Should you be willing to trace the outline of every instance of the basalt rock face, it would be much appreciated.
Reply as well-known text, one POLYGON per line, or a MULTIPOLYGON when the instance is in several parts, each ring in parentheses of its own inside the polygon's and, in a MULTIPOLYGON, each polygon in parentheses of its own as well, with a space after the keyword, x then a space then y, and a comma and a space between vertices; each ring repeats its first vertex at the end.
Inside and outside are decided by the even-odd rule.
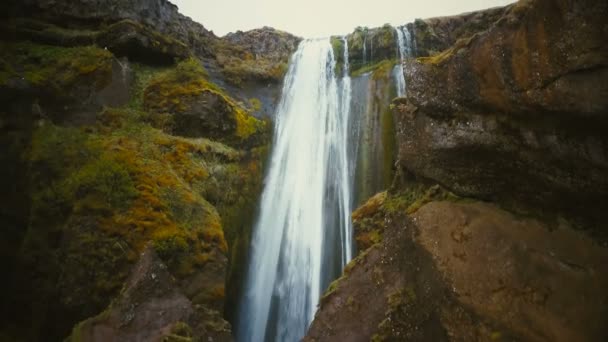
POLYGON ((539 1, 522 2, 507 8, 504 15, 487 30, 460 41, 449 49, 431 57, 408 61, 405 70, 408 92, 407 98, 395 101, 400 164, 415 174, 438 181, 458 194, 500 202, 512 208, 562 215, 606 239, 605 223, 608 204, 608 141, 604 133, 608 126, 608 50, 603 42, 608 38, 608 26, 603 19, 608 13, 608 5, 601 1, 539 1))

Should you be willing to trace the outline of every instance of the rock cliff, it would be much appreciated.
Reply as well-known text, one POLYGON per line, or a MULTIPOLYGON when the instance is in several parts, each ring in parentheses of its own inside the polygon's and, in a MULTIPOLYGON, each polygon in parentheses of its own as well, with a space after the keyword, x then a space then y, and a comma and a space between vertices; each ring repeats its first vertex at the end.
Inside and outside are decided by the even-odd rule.
POLYGON ((539 341, 603 341, 608 335, 605 318, 606 307, 606 225, 608 202, 606 147, 607 80, 606 67, 608 28, 603 18, 608 14, 608 5, 602 1, 529 0, 504 7, 457 16, 420 20, 406 25, 415 37, 415 55, 405 60, 406 97, 392 101, 398 150, 396 176, 388 191, 376 195, 352 214, 359 256, 348 265, 343 276, 327 289, 305 341, 372 341, 399 340, 465 341, 514 340, 539 341))
POLYGON ((602 43, 607 36, 608 28, 602 19, 608 8, 603 2, 527 1, 509 7, 505 14, 488 29, 456 43, 450 48, 432 57, 409 60, 405 69, 408 88, 408 98, 395 102, 401 165, 418 175, 435 180, 459 194, 501 202, 512 208, 535 208, 542 213, 563 215, 605 237, 606 208, 608 189, 606 149, 608 145, 603 133, 608 126, 607 78, 608 51, 602 43))

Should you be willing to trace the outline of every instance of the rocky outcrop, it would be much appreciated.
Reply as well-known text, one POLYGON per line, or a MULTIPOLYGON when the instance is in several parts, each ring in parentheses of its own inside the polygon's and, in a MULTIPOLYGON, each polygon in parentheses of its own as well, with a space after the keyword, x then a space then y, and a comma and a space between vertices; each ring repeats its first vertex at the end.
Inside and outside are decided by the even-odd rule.
POLYGON ((211 48, 216 37, 200 24, 179 13, 177 6, 166 0, 130 0, 126 1, 100 0, 91 1, 87 0, 70 1, 38 0, 27 0, 14 6, 11 16, 38 17, 64 26, 72 23, 89 25, 95 28, 99 27, 101 23, 109 23, 130 20, 154 29, 164 35, 170 36, 186 44, 198 55, 204 57, 213 57, 213 52, 211 48))
POLYGON ((180 291, 176 281, 167 270, 167 266, 157 257, 153 249, 148 248, 141 254, 140 259, 134 266, 131 274, 125 283, 122 292, 104 312, 97 316, 86 320, 76 326, 67 341, 81 342, 88 341, 171 341, 198 340, 231 341, 230 326, 221 317, 220 313, 194 304, 184 295, 180 291))
POLYGON ((230 83, 239 87, 243 87, 252 82, 256 84, 280 83, 287 71, 288 62, 291 55, 296 49, 301 39, 288 33, 270 28, 265 26, 264 28, 243 32, 230 33, 221 39, 217 46, 217 61, 222 68, 222 72, 230 83))
POLYGON ((469 38, 475 34, 483 32, 490 28, 499 19, 515 5, 509 5, 511 6, 499 7, 452 16, 423 19, 418 19, 413 22, 406 25, 412 34, 414 51, 415 57, 421 57, 434 55, 449 48, 459 40, 469 38))
POLYGON ((174 134, 189 137, 206 137, 233 144, 242 144, 248 141, 261 141, 268 137, 268 124, 251 116, 242 107, 237 104, 220 88, 207 80, 207 75, 205 71, 196 60, 188 60, 180 63, 174 70, 168 71, 151 80, 148 86, 143 90, 143 103, 145 110, 155 114, 168 116, 163 128, 174 134))
POLYGON ((223 39, 241 47, 253 55, 255 59, 263 58, 278 62, 286 62, 302 39, 285 32, 269 27, 264 27, 260 29, 256 29, 244 32, 242 31, 227 34, 223 39))
POLYGON ((492 205, 478 202, 433 201, 418 208, 402 195, 391 194, 373 200, 366 212, 360 212, 359 220, 365 217, 382 226, 386 237, 363 252, 348 266, 344 276, 334 284, 323 298, 307 337, 306 341, 390 341, 394 340, 473 341, 505 340, 554 341, 602 341, 608 332, 604 323, 607 277, 602 270, 608 258, 608 253, 582 234, 564 225, 548 227, 535 220, 518 218, 492 205))
POLYGON ((459 194, 500 202, 507 206, 537 214, 562 215, 597 234, 606 237, 605 225, 608 188, 608 162, 606 151, 608 143, 603 132, 608 128, 607 111, 608 51, 603 43, 607 37, 608 27, 603 19, 608 12, 607 4, 600 1, 571 2, 538 0, 522 2, 507 8, 505 15, 486 31, 480 32, 435 56, 408 61, 405 69, 408 88, 408 98, 395 102, 400 164, 415 174, 437 181, 459 194))
POLYGON ((28 40, 42 44, 72 47, 91 45, 95 45, 109 50, 119 57, 127 57, 133 61, 163 65, 169 65, 176 60, 181 60, 191 56, 192 52, 186 44, 167 35, 164 35, 153 29, 133 20, 126 19, 102 28, 86 29, 65 26, 61 27, 48 22, 26 18, 5 20, 0 26, 0 31, 3 35, 15 40, 28 40))

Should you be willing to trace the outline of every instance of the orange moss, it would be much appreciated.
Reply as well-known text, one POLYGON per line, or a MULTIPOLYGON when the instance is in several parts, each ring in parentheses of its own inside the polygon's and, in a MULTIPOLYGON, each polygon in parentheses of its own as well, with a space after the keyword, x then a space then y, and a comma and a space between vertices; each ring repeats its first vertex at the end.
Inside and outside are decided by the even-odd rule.
POLYGON ((211 290, 211 294, 212 298, 217 299, 221 299, 225 298, 225 289, 224 285, 218 285, 211 290))

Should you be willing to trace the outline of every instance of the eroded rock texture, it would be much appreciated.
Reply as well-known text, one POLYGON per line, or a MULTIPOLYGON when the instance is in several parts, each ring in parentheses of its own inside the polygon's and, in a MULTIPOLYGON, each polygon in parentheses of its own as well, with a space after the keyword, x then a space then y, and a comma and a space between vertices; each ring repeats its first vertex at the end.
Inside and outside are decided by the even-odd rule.
MULTIPOLYGON (((548 226, 536 220, 517 217, 493 205, 478 202, 433 201, 417 209, 403 197, 382 195, 373 199, 359 215, 355 224, 360 241, 366 241, 370 229, 360 230, 363 218, 366 225, 379 229, 384 238, 364 250, 347 268, 343 277, 333 284, 321 302, 319 310, 305 340, 310 341, 487 341, 491 340, 504 341, 518 340, 531 341, 602 341, 607 335, 605 320, 607 296, 604 290, 608 283, 604 270, 608 252, 589 238, 567 226, 548 226)), ((364 248, 369 245, 359 243, 364 248)))
POLYGON ((608 125, 608 72, 608 51, 604 42, 608 36, 608 27, 603 18, 608 12, 607 3, 600 1, 571 2, 538 0, 521 2, 509 8, 505 15, 487 30, 457 42, 453 47, 435 56, 408 61, 406 71, 408 99, 395 102, 400 161, 402 166, 418 175, 433 179, 459 194, 502 202, 512 207, 534 207, 543 212, 560 213, 605 237, 605 227, 608 199, 608 161, 606 151, 608 142, 604 133, 608 125))

